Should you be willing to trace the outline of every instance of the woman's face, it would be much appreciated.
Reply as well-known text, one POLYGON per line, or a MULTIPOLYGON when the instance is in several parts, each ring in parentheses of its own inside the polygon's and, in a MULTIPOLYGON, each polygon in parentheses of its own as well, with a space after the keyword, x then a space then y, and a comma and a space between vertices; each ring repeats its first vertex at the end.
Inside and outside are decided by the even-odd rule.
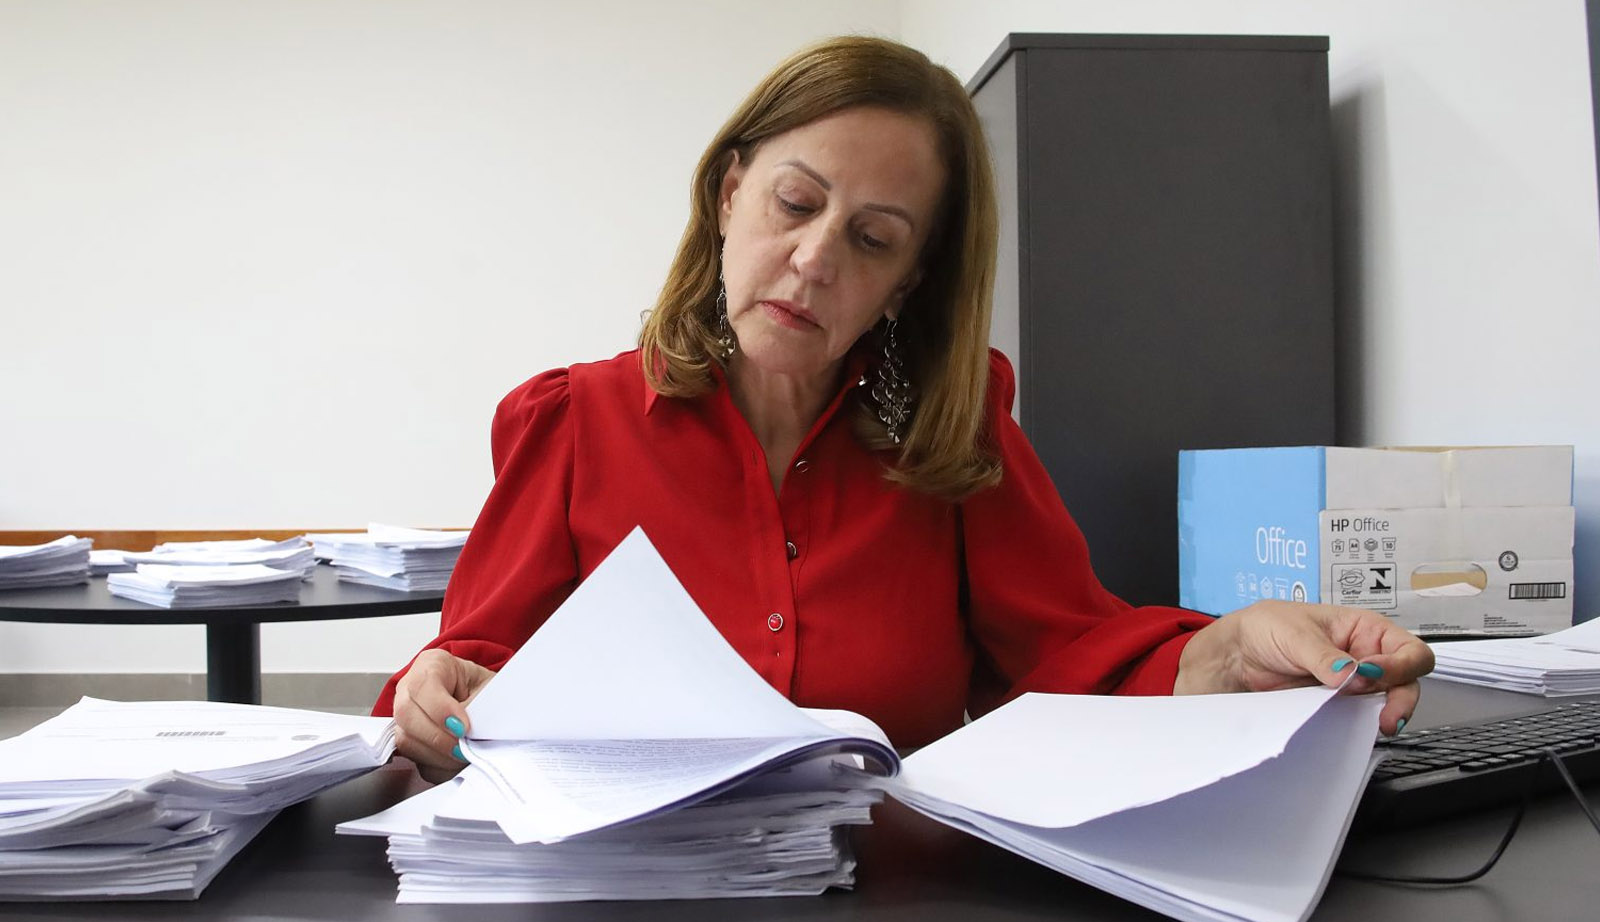
POLYGON ((919 280, 918 257, 927 238, 946 182, 932 127, 924 118, 864 107, 844 110, 763 141, 746 162, 735 161, 720 187, 719 227, 724 238, 723 269, 729 319, 739 343, 735 363, 747 362, 765 372, 815 379, 833 374, 849 348, 884 315, 897 316, 901 302, 919 280))

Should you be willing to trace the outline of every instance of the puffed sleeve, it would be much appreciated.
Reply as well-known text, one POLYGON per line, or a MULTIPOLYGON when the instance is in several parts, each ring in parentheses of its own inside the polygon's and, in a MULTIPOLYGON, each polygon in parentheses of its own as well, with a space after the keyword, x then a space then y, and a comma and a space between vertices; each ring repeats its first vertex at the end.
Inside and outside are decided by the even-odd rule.
POLYGON ((1048 474, 1010 412, 1016 387, 1010 363, 1001 353, 992 350, 988 409, 993 446, 1002 461, 1002 483, 965 500, 960 506, 969 622, 981 654, 968 711, 975 717, 1024 692, 1144 694, 1171 694, 1176 677, 1179 657, 1192 632, 1211 622, 1208 616, 1176 608, 1131 606, 1105 589, 1093 573, 1086 541, 1062 502, 1048 474))
MULTIPOLYGON (((508 394, 497 407, 491 430, 491 452, 496 480, 456 565, 443 602, 440 634, 423 649, 439 648, 497 671, 576 587, 578 570, 567 518, 572 479, 573 441, 568 370, 560 368, 534 377, 508 394)), ((396 685, 410 665, 388 680, 375 705, 374 714, 391 715, 396 685)))

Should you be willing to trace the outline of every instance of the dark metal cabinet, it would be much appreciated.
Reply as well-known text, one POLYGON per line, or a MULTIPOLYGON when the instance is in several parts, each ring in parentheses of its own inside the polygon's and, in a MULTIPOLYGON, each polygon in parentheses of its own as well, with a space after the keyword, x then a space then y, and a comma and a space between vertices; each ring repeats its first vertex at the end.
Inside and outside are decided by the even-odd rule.
POLYGON ((1107 587, 1136 605, 1177 603, 1176 452, 1188 448, 1334 443, 1335 437, 1331 163, 1326 37, 1130 36, 1012 34, 969 84, 993 148, 1002 222, 993 340, 1017 366, 1019 419, 1090 543, 1096 570, 1107 587))

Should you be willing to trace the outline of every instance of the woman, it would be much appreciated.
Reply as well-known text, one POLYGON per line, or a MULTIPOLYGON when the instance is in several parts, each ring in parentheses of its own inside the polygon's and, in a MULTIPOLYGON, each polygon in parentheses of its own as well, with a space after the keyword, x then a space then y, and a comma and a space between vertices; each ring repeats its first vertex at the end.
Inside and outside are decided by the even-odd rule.
POLYGON ((695 173, 692 213, 670 274, 635 352, 534 377, 501 401, 492 430, 496 483, 459 562, 445 600, 440 636, 385 688, 375 712, 396 714, 401 750, 434 779, 456 771, 466 703, 628 531, 641 524, 707 616, 762 676, 801 705, 852 709, 876 720, 900 747, 923 745, 1023 691, 1141 694, 1221 692, 1340 682, 1354 669, 1351 691, 1386 690, 1381 728, 1395 733, 1417 702, 1417 678, 1432 667, 1427 646, 1375 613, 1268 601, 1220 620, 1169 608, 1130 608, 1095 580, 1083 539, 1009 412, 1015 383, 1006 360, 986 347, 997 223, 987 155, 977 117, 959 81, 912 49, 879 39, 841 38, 795 54, 755 89, 710 144, 695 173))

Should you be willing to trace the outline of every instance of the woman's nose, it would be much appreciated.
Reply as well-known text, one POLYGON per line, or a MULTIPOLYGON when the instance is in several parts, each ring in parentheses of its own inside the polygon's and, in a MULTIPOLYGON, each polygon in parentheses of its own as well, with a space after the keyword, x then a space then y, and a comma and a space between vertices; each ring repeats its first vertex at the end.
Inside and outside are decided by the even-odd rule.
POLYGON ((791 256, 791 266, 808 283, 829 284, 835 279, 838 261, 837 250, 843 235, 841 228, 834 227, 831 222, 818 221, 802 229, 791 256))

